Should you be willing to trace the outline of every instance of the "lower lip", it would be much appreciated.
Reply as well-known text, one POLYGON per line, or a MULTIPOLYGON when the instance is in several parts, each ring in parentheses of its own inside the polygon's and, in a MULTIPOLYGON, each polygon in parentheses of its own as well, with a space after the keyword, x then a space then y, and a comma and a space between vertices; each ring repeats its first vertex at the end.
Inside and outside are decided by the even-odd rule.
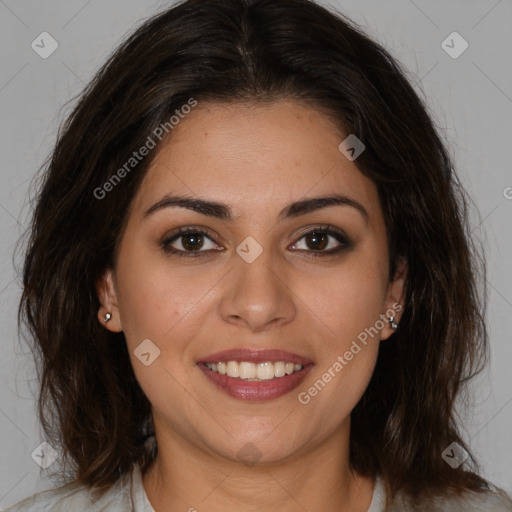
POLYGON ((274 399, 286 394, 297 388, 306 376, 313 366, 313 364, 309 364, 303 367, 303 369, 292 374, 267 380, 259 381, 249 381, 238 378, 233 378, 208 369, 204 364, 200 363, 198 365, 208 379, 220 389, 229 395, 240 400, 253 401, 261 401, 274 399))

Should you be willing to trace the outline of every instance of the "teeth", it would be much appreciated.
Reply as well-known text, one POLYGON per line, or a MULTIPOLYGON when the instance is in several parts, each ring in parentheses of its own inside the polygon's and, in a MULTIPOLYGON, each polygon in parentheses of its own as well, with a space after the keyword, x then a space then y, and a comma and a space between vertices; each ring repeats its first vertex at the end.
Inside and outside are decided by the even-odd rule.
POLYGON ((263 363, 259 363, 257 366, 257 378, 261 379, 262 380, 269 380, 275 377, 275 372, 273 363, 269 362, 265 362, 263 363))
POLYGON ((286 365, 285 363, 280 361, 281 362, 278 362, 274 363, 274 369, 275 377, 283 377, 285 374, 286 376, 286 370, 285 372, 286 365))
POLYGON ((229 361, 227 364, 227 375, 230 377, 238 377, 240 376, 238 363, 234 361, 229 361))
POLYGON ((239 365, 239 374, 240 378, 245 379, 253 379, 257 377, 257 372, 256 365, 251 363, 245 362, 240 362, 239 365))
POLYGON ((229 362, 205 363, 208 369, 221 374, 226 374, 230 377, 251 381, 256 381, 269 380, 275 378, 279 378, 293 373, 302 370, 303 365, 280 361, 276 362, 271 362, 253 363, 244 361, 240 362, 234 361, 227 361, 229 362))

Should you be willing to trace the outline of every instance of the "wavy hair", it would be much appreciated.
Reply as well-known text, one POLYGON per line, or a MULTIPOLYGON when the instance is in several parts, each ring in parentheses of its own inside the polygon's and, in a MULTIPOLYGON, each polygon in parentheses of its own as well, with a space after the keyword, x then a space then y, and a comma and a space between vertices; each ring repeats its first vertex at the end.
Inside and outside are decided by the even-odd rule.
POLYGON ((426 494, 486 490, 489 484, 479 476, 476 461, 452 469, 440 455, 454 441, 467 448, 459 431, 455 405, 469 378, 482 369, 487 353, 484 287, 485 263, 468 231, 468 198, 455 173, 449 154, 423 100, 415 91, 400 64, 350 20, 307 0, 186 0, 147 20, 121 44, 84 90, 59 133, 54 150, 43 168, 27 244, 18 322, 28 326, 40 379, 38 414, 48 440, 62 451, 63 464, 72 468, 67 477, 102 493, 137 461, 144 471, 156 454, 144 443, 152 433, 151 406, 134 376, 123 333, 109 333, 96 319, 99 303, 94 285, 107 267, 115 265, 115 255, 132 200, 156 151, 145 157, 100 199, 97 192, 174 112, 194 97, 196 101, 265 103, 287 99, 305 103, 327 114, 344 133, 354 133, 367 147, 355 163, 376 184, 388 232, 391 279, 401 258, 406 259, 405 306, 399 329, 380 347, 376 368, 365 394, 352 412, 350 464, 359 474, 382 477, 390 497, 401 491, 415 498, 426 494))

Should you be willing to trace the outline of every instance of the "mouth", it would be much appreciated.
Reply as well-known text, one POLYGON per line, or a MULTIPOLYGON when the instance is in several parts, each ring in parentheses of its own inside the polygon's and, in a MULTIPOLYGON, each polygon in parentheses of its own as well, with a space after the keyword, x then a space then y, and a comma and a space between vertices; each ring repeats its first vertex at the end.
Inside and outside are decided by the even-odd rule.
POLYGON ((197 362, 197 365, 212 384, 230 396, 241 400, 256 401, 271 400, 286 394, 297 388, 315 364, 311 361, 296 354, 278 350, 262 350, 236 349, 213 354, 197 362))

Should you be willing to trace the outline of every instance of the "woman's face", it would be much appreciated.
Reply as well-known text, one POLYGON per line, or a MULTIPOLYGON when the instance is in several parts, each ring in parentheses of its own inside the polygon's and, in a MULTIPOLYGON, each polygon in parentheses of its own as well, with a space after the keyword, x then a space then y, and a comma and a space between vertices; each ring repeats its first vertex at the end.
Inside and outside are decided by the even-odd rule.
POLYGON ((403 277, 389 283, 387 235, 375 185, 337 148, 347 134, 341 134, 325 115, 299 103, 285 102, 254 106, 242 104, 200 104, 180 122, 159 151, 133 201, 114 271, 108 271, 98 288, 102 306, 100 317, 108 310, 113 316, 106 328, 124 331, 136 377, 151 403, 157 435, 177 438, 209 453, 232 459, 284 460, 305 453, 340 432, 348 439, 349 415, 366 388, 374 368, 380 339, 393 333, 386 320, 402 293, 403 277), (193 205, 171 200, 177 196, 214 203, 193 205), (353 202, 315 201, 317 197, 347 197, 353 202), (176 233, 186 228, 190 234, 176 233))

